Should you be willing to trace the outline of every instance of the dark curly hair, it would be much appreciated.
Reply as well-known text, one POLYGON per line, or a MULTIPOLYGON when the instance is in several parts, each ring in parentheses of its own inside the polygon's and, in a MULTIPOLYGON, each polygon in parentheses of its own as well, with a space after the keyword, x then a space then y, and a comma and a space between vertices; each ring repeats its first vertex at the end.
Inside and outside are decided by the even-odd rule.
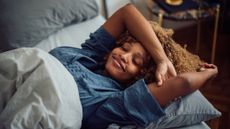
MULTIPOLYGON (((178 74, 180 74, 186 72, 195 71, 199 71, 200 67, 200 65, 204 63, 199 57, 199 56, 192 53, 186 50, 186 47, 183 47, 179 44, 174 41, 172 37, 173 33, 173 29, 168 29, 161 27, 158 23, 151 21, 149 21, 150 24, 152 28, 156 34, 168 58, 172 63, 174 66, 177 73, 178 74)), ((132 83, 142 78, 144 78, 144 79, 147 84, 152 82, 156 82, 155 74, 156 70, 156 64, 152 58, 151 58, 144 68, 143 68, 138 76, 129 83, 132 83)), ((115 47, 119 47, 121 46, 126 42, 138 42, 138 40, 136 39, 127 32, 126 32, 120 36, 117 41, 117 46, 115 47)))
MULTIPOLYGON (((199 56, 192 53, 187 50, 186 51, 186 47, 183 47, 179 44, 174 41, 172 37, 173 33, 173 31, 172 29, 168 29, 161 27, 158 23, 151 21, 149 21, 150 24, 155 33, 159 40, 168 58, 172 63, 174 66, 177 73, 178 74, 180 74, 186 72, 195 71, 199 71, 200 67, 200 65, 204 63, 199 57, 199 56)), ((132 81, 135 81, 141 78, 144 78, 147 84, 156 81, 155 75, 156 69, 156 64, 152 58, 151 58, 147 65, 148 66, 145 66, 141 73, 132 81)), ((117 42, 118 46, 120 45, 120 46, 124 44, 126 42, 138 42, 132 35, 127 32, 125 32, 125 33, 121 35, 117 42)))

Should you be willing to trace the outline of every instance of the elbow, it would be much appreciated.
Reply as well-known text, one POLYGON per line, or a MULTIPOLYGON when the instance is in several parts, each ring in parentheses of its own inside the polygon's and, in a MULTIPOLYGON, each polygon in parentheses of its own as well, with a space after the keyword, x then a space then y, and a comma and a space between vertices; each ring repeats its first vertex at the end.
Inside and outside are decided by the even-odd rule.
POLYGON ((135 6, 133 4, 129 3, 128 3, 121 8, 126 10, 131 8, 135 8, 135 6))
POLYGON ((126 15, 127 14, 132 13, 135 8, 136 10, 136 8, 133 4, 129 3, 127 4, 121 8, 121 10, 122 14, 126 15))

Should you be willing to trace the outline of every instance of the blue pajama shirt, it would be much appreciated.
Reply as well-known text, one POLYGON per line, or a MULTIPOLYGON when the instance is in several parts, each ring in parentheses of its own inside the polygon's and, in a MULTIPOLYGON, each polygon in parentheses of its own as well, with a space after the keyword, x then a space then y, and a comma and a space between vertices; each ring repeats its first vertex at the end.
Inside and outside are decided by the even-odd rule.
POLYGON ((82 129, 90 128, 95 129, 100 129, 107 128, 109 124, 114 123, 121 125, 137 125, 143 127, 145 127, 152 122, 156 121, 160 117, 164 115, 164 111, 156 100, 151 94, 143 78, 137 81, 129 87, 125 89, 123 86, 111 78, 103 75, 102 73, 104 68, 103 60, 105 55, 109 53, 114 47, 116 43, 115 39, 101 26, 98 30, 90 34, 90 38, 82 44, 82 48, 64 47, 59 47, 54 49, 50 51, 50 54, 56 57, 67 69, 73 76, 77 84, 79 92, 81 102, 83 109, 83 118, 82 129))

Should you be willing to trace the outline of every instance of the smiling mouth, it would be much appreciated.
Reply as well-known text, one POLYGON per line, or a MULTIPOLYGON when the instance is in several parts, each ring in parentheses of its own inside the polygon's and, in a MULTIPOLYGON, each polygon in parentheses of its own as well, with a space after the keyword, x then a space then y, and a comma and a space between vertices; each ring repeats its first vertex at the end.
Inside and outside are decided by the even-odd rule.
POLYGON ((113 56, 112 56, 114 64, 115 64, 115 66, 122 70, 124 72, 125 72, 125 68, 121 61, 122 60, 117 59, 117 57, 113 56))

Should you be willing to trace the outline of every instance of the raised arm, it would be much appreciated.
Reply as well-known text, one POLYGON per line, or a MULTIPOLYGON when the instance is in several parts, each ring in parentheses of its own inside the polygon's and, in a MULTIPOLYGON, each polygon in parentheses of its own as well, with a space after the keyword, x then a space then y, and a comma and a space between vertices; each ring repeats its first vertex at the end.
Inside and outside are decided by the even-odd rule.
POLYGON ((168 104, 169 102, 178 97, 186 95, 198 89, 202 86, 205 85, 206 82, 213 77, 218 73, 217 67, 215 65, 211 64, 204 64, 204 66, 205 70, 201 72, 190 72, 181 74, 173 78, 171 78, 164 82, 162 87, 158 87, 154 85, 157 85, 153 83, 148 85, 148 87, 152 95, 154 95, 156 99, 157 99, 161 106, 164 106, 168 104))
POLYGON ((143 46, 147 49, 157 62, 165 59, 166 58, 167 58, 161 45, 156 35, 148 21, 144 18, 140 12, 131 4, 128 4, 120 9, 113 15, 109 18, 105 24, 103 25, 106 30, 112 35, 116 38, 118 38, 123 32, 127 30, 136 38, 140 41, 143 46))
POLYGON ((157 69, 156 73, 156 77, 158 81, 158 84, 161 85, 163 81, 167 78, 172 76, 176 76, 176 73, 174 68, 172 64, 167 57, 156 35, 148 21, 142 15, 133 5, 129 4, 120 9, 107 20, 103 26, 113 37, 118 38, 124 31, 128 30, 145 48, 150 54, 158 66, 157 69))

